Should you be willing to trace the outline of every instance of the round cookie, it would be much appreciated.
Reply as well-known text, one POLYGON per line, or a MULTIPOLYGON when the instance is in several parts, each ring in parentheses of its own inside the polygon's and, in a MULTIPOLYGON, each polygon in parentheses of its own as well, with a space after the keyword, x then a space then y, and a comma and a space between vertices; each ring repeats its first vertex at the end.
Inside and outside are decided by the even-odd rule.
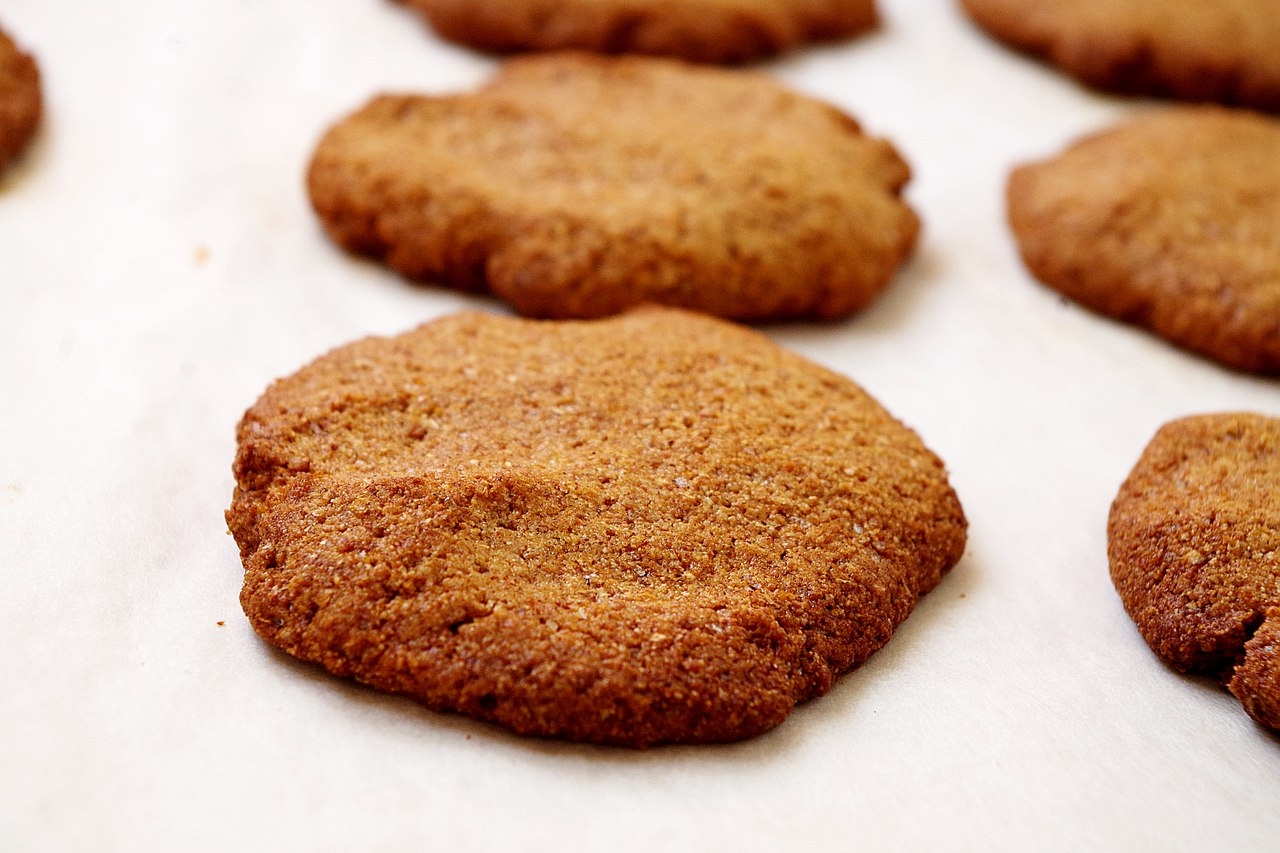
POLYGON ((534 321, 480 314, 453 315, 394 338, 372 338, 338 349, 269 388, 238 427, 237 487, 227 519, 246 568, 241 602, 255 630, 271 644, 342 676, 527 734, 640 747, 664 742, 720 742, 754 736, 779 724, 798 702, 826 693, 835 678, 875 652, 963 552, 967 524, 940 460, 851 381, 780 349, 761 334, 701 315, 651 307, 598 321, 534 321))
POLYGON ((1044 59, 1089 86, 1129 94, 1147 94, 1248 106, 1271 111, 1280 110, 1280 0, 1063 0, 961 0, 968 14, 989 33, 1018 49, 1044 59))
POLYGON ((42 106, 38 68, 33 58, 21 51, 6 33, 0 30, 0 170, 4 169, 27 146, 39 122, 42 106))
POLYGON ((628 0, 404 0, 411 7, 423 15, 443 38, 483 50, 505 52, 577 49, 609 54, 626 53, 670 56, 696 62, 739 63, 776 55, 805 43, 827 41, 850 37, 875 27, 878 21, 874 0, 628 0))
POLYGON ((1171 342, 1236 369, 1267 374, 1280 373, 1280 121, 1247 111, 1213 107, 1179 107, 1144 114, 1118 127, 1084 139, 1051 160, 1015 169, 1007 186, 1010 221, 1026 265, 1038 279, 1094 311, 1147 328, 1171 342))
POLYGON ((1166 424, 1156 434, 1120 490, 1111 510, 1108 529, 1111 575, 1125 607, 1156 654, 1178 670, 1220 676, 1256 721, 1280 730, 1280 500, 1280 420, 1255 414, 1214 414, 1187 418, 1166 424))
POLYGON ((409 278, 442 282, 464 290, 489 290, 528 317, 596 318, 647 302, 683 307, 745 321, 808 317, 838 318, 866 306, 883 290, 914 245, 919 220, 898 197, 910 170, 889 144, 863 136, 855 122, 828 105, 791 93, 763 75, 694 66, 662 59, 561 54, 512 59, 490 85, 477 93, 451 97, 381 96, 328 131, 316 150, 307 178, 313 204, 332 239, 350 250, 378 257, 409 278))

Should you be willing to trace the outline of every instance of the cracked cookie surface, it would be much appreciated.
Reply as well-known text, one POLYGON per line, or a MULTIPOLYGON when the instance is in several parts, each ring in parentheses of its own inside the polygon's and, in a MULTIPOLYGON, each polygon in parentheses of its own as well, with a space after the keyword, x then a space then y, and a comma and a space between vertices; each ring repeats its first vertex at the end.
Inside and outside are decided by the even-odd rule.
POLYGON ((854 383, 779 348, 762 335, 722 321, 668 309, 646 309, 603 321, 533 321, 474 314, 454 315, 394 338, 372 338, 338 349, 269 388, 239 425, 235 496, 226 517, 246 567, 241 602, 255 630, 271 644, 342 676, 527 734, 635 746, 669 742, 718 742, 750 737, 778 725, 797 703, 827 692, 835 677, 871 656, 962 554, 967 523, 939 459, 854 383))
POLYGON ((1194 416, 1168 423, 1157 432, 1117 495, 1109 519, 1109 554, 1112 578, 1126 608, 1154 652, 1177 670, 1219 676, 1257 722, 1280 730, 1280 490, 1280 419, 1242 413, 1194 416))
POLYGON ((406 277, 492 293, 528 317, 602 317, 642 303, 672 305, 744 321, 842 317, 870 304, 886 287, 915 244, 919 220, 899 197, 910 170, 888 143, 865 136, 853 120, 828 105, 791 93, 764 75, 696 67, 668 60, 559 55, 512 59, 491 84, 474 94, 449 97, 381 96, 328 131, 315 152, 307 179, 312 203, 331 237, 349 250, 381 258, 406 277))
POLYGON ((1168 341, 1236 369, 1267 374, 1280 374, 1280 121, 1253 112, 1216 107, 1176 107, 1148 113, 1081 140, 1054 158, 1015 169, 1008 183, 1009 219, 1025 264, 1040 281, 1098 313, 1149 329, 1168 341))
POLYGON ((668 56, 704 63, 738 63, 766 58, 811 42, 822 42, 851 37, 876 26, 877 16, 874 0, 625 0, 403 0, 409 6, 423 15, 443 38, 482 50, 504 52, 576 49, 612 54, 627 53, 668 56))
POLYGON ((1046 60, 1085 84, 1120 93, 1158 95, 1198 101, 1210 101, 1280 112, 1280 0, 1163 0, 1157 3, 1146 0, 961 0, 968 14, 989 33, 1014 47, 1046 60))

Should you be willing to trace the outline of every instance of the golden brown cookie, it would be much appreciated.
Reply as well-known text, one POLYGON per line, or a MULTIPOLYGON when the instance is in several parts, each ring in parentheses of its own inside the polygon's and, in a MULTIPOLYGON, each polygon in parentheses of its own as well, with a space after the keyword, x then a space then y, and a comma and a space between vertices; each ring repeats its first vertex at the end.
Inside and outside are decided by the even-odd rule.
POLYGON ((1003 0, 961 0, 969 15, 992 35, 1021 50, 1044 59, 1084 83, 1105 90, 1248 106, 1273 111, 1280 110, 1280 0, 1003 0))
POLYGON ((1149 329, 1173 343, 1238 369, 1269 374, 1280 373, 1280 121, 1247 111, 1212 107, 1180 107, 1144 114, 1116 128, 1086 138, 1050 160, 1015 170, 1008 185, 1010 220, 1026 265, 1038 279, 1095 311, 1149 329))
POLYGON ((796 703, 827 692, 836 676, 871 656, 962 554, 967 524, 939 460, 854 383, 781 349, 756 332, 700 315, 655 307, 599 321, 535 321, 478 314, 454 315, 394 338, 371 338, 336 350, 269 388, 238 426, 237 490, 227 517, 245 565, 242 604, 255 630, 271 644, 342 676, 527 734, 624 745, 732 741, 778 726, 796 703))
POLYGON ((4 169, 28 144, 39 122, 42 108, 39 74, 34 58, 19 49, 6 33, 0 30, 0 170, 4 169))
POLYGON ((910 170, 889 144, 863 136, 855 122, 826 104, 793 94, 763 75, 692 66, 670 60, 572 55, 530 56, 510 61, 494 81, 478 93, 451 97, 381 96, 330 130, 317 149, 308 175, 311 199, 331 237, 348 249, 382 258, 402 274, 470 290, 490 290, 527 317, 601 317, 646 302, 690 308, 741 320, 844 316, 867 305, 882 291, 913 246, 919 221, 898 196, 910 170))
POLYGON ((1112 577, 1125 606, 1149 645, 1161 658, 1179 670, 1220 676, 1256 721, 1280 730, 1280 419, 1253 414, 1215 414, 1173 421, 1160 429, 1121 488, 1109 515, 1109 553, 1112 577))
POLYGON ((486 51, 506 52, 578 49, 608 54, 629 53, 669 56, 696 62, 737 63, 770 57, 806 43, 849 38, 877 25, 875 0, 643 0, 403 0, 422 15, 443 38, 486 51))

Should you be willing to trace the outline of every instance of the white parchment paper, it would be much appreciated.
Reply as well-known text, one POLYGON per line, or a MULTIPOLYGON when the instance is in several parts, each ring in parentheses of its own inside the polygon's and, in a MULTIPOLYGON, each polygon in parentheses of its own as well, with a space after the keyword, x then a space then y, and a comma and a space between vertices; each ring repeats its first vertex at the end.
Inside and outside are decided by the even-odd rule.
POLYGON ((1026 275, 1004 223, 1002 192, 1008 169, 1149 103, 1095 95, 989 41, 947 0, 881 0, 886 24, 878 34, 763 65, 796 89, 833 101, 898 146, 916 170, 908 195, 926 223, 918 252, 882 302, 846 323, 768 327, 775 339, 862 383, 946 460, 972 525, 967 556, 878 656, 771 734, 740 745, 635 752, 532 741, 338 681, 272 651, 253 636, 237 605, 241 566, 221 516, 232 494, 233 425, 267 384, 330 348, 368 334, 395 333, 462 306, 502 312, 499 303, 406 283, 376 265, 344 256, 322 236, 301 186, 304 167, 323 128, 381 90, 443 92, 474 87, 493 71, 495 60, 442 42, 404 8, 384 0, 2 0, 0 22, 40 58, 49 114, 34 149, 0 181, 0 849, 11 850, 1275 850, 1280 849, 1280 739, 1255 725, 1216 684, 1171 673, 1144 646, 1107 579, 1104 523, 1110 500, 1149 437, 1170 417, 1239 408, 1280 415, 1280 383, 1228 372, 1067 304, 1026 275))

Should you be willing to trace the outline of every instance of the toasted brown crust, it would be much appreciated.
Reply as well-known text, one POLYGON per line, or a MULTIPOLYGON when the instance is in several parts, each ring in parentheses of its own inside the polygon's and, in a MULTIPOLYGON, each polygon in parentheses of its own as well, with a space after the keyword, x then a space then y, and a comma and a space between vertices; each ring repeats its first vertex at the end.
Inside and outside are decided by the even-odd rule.
POLYGON ((331 237, 346 248, 379 257, 409 278, 440 281, 461 289, 490 290, 527 317, 602 317, 642 303, 674 305, 747 321, 803 317, 837 318, 866 306, 884 289, 914 244, 919 221, 898 196, 910 170, 889 144, 864 136, 853 120, 827 105, 790 93, 763 75, 697 67, 669 60, 630 58, 612 59, 576 54, 512 59, 490 85, 476 94, 451 97, 382 96, 336 126, 320 142, 309 171, 310 198, 331 237))
POLYGON ((242 603, 257 633, 289 653, 380 689, 411 695, 429 707, 493 721, 519 733, 625 745, 728 741, 756 735, 780 723, 796 703, 827 692, 835 676, 870 656, 962 554, 967 524, 939 460, 856 385, 729 323, 666 309, 650 309, 599 322, 541 322, 472 314, 451 316, 392 339, 368 339, 340 349, 270 387, 239 424, 235 498, 226 516, 246 566, 242 603))
POLYGON ((19 49, 6 33, 0 30, 0 170, 4 169, 29 143, 39 123, 42 107, 39 72, 34 59, 19 49))
POLYGON ((1246 644, 1243 658, 1236 667, 1229 685, 1231 692, 1239 698, 1248 713, 1257 721, 1280 731, 1280 608, 1273 608, 1265 615, 1265 620, 1246 644))
POLYGON ((510 52, 576 49, 608 54, 627 53, 667 56, 703 63, 740 63, 769 57, 795 48, 804 43, 849 38, 872 28, 878 23, 874 0, 619 0, 403 0, 423 15, 442 38, 487 51, 510 52))
POLYGON ((1280 121, 1247 111, 1213 107, 1180 107, 1145 114, 1114 129, 1084 139, 1053 159, 1014 170, 1008 185, 1009 218, 1026 265, 1038 279, 1097 312, 1147 328, 1171 342, 1237 369, 1268 374, 1280 373, 1280 159, 1280 121))
POLYGON ((1161 658, 1179 670, 1221 676, 1256 721, 1280 729, 1280 527, 1280 419, 1253 414, 1215 414, 1173 421, 1160 429, 1121 488, 1111 510, 1108 532, 1111 574, 1122 601, 1150 646, 1161 658))
POLYGON ((1280 0, 1160 0, 960 0, 971 17, 992 35, 1023 51, 1041 57, 1082 82, 1101 89, 1131 94, 1148 94, 1200 101, 1212 101, 1273 111, 1280 110, 1280 0))

